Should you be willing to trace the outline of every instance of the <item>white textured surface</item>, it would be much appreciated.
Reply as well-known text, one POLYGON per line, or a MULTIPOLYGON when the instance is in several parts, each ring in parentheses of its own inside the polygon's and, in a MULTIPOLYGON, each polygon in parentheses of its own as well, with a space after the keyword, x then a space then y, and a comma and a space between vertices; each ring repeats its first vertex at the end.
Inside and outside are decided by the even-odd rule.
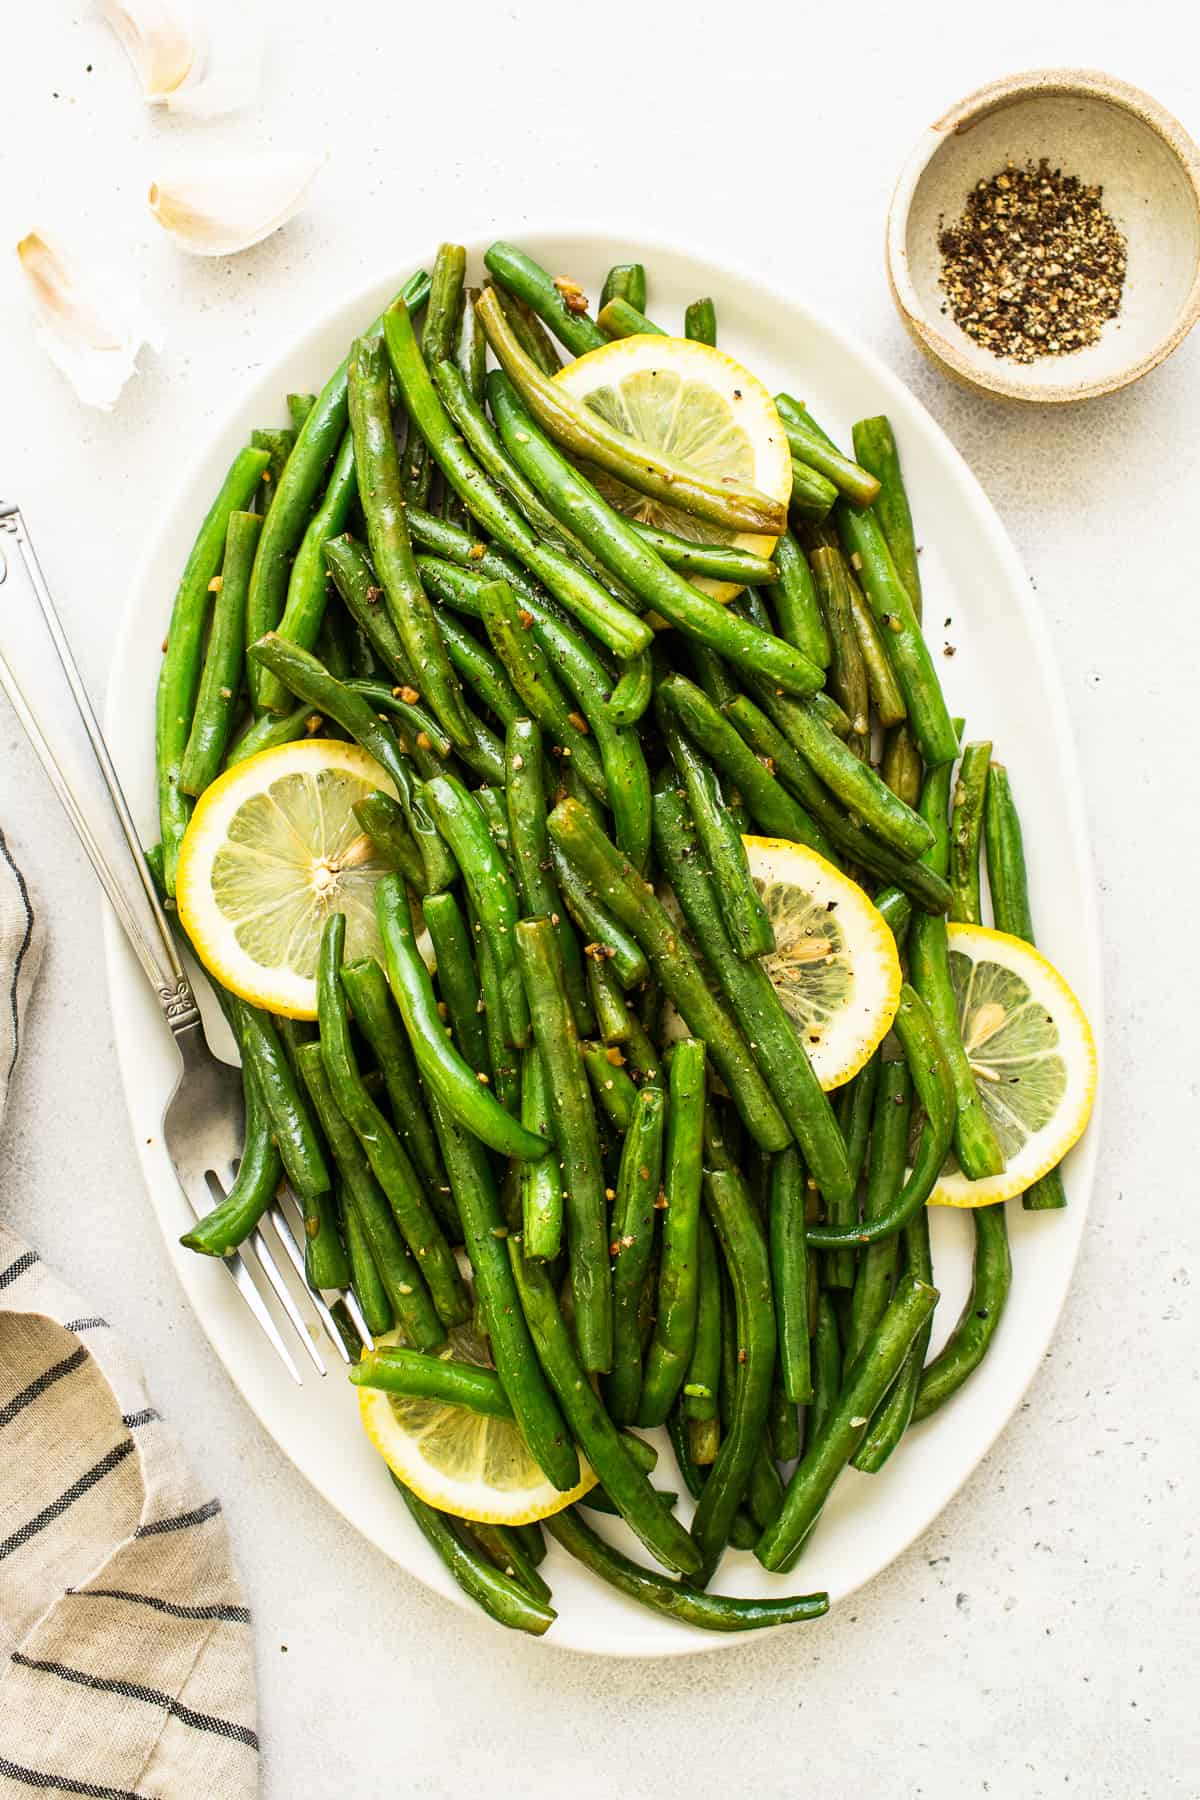
POLYGON ((758 0, 729 9, 658 4, 645 19, 527 4, 458 7, 452 15, 352 3, 330 10, 297 0, 280 20, 257 113, 200 127, 142 118, 121 53, 83 6, 22 7, 19 51, 8 46, 0 246, 31 225, 83 236, 132 268, 171 336, 111 418, 85 412, 33 347, 9 251, 0 265, 5 484, 20 496, 96 696, 128 569, 169 472, 236 383, 315 308, 380 265, 392 239, 463 235, 497 217, 641 216, 762 267, 875 343, 924 398, 981 476, 1027 559, 1052 627, 1085 769, 1108 952, 1107 1112, 1100 1175, 1076 1284, 1044 1371, 993 1454, 922 1542, 826 1625, 744 1643, 729 1654, 656 1667, 565 1658, 451 1610, 359 1542, 284 1464, 225 1381, 169 1274, 132 1157, 116 1078, 90 876, 9 715, 0 716, 0 819, 54 926, 1 1153, 5 1215, 135 1341, 154 1389, 224 1498, 257 1620, 268 1800, 357 1793, 599 1795, 760 1795, 1195 1795, 1194 1670, 1196 1333, 1189 1285, 1200 1277, 1195 1199, 1196 1032, 1194 695, 1200 671, 1200 557, 1192 526, 1200 461, 1200 339, 1131 393, 1051 418, 1004 410, 954 391, 926 369, 894 320, 881 271, 882 228, 890 181, 919 126, 977 83, 1010 69, 1055 63, 1105 67, 1146 88, 1200 130, 1195 27, 1176 3, 1013 5, 991 14, 929 1, 877 7, 847 39, 841 14, 787 14, 758 0), (141 211, 145 186, 163 159, 201 145, 329 148, 312 209, 276 240, 232 262, 184 262, 141 211))

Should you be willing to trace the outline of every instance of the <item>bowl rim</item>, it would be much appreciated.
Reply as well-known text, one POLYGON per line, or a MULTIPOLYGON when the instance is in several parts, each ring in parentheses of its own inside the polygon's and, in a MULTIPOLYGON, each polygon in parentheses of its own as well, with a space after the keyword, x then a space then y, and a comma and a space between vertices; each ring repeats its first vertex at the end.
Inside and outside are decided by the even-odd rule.
POLYGON ((949 134, 958 132, 1014 100, 1033 95, 1064 95, 1106 102, 1136 116, 1172 151, 1190 184, 1198 216, 1200 212, 1200 148, 1171 113, 1145 92, 1103 71, 1049 67, 1000 78, 972 91, 924 130, 901 170, 889 209, 886 233, 886 264, 890 290, 902 320, 915 342, 947 373, 965 385, 991 395, 1031 405, 1071 403, 1112 393, 1132 384, 1172 355, 1200 317, 1200 257, 1189 291, 1172 326, 1151 350, 1123 369, 1094 380, 1052 382, 1035 388, 1007 377, 998 359, 995 374, 976 365, 928 319, 909 271, 906 244, 908 222, 916 189, 949 134))

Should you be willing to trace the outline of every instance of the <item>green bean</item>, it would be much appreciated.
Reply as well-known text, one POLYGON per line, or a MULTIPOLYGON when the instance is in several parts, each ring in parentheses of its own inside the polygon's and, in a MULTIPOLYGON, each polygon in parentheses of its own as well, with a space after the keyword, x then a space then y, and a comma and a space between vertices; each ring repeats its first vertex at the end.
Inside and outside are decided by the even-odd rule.
POLYGON ((535 1568, 543 1562, 547 1553, 541 1526, 539 1522, 532 1522, 528 1525, 512 1527, 513 1533, 520 1539, 531 1562, 535 1568))
MULTIPOLYGON (((658 858, 708 969, 714 974, 783 1118, 789 1122, 815 1180, 831 1206, 850 1204, 854 1191, 854 1177, 829 1099, 822 1091, 799 1036, 762 964, 735 955, 721 922, 711 873, 705 868, 702 848, 690 832, 686 811, 676 790, 663 786, 654 794, 655 842, 658 858)), ((776 1150, 783 1146, 769 1143, 759 1147, 776 1150)))
POLYGON ((352 619, 390 676, 399 683, 413 684, 413 669, 396 626, 383 602, 383 590, 376 580, 375 572, 360 544, 348 532, 325 542, 323 552, 328 569, 352 619))
POLYGON ((446 478, 469 511, 499 544, 535 573, 562 604, 618 656, 631 656, 650 643, 650 629, 556 545, 539 541, 509 500, 491 483, 454 429, 420 356, 406 308, 400 307, 385 315, 385 336, 392 364, 410 416, 423 435, 446 478))
POLYGON ((838 490, 834 483, 813 466, 792 457, 792 483, 788 506, 790 520, 801 526, 808 522, 820 523, 828 518, 838 497, 838 490))
POLYGON ((248 510, 269 460, 266 452, 245 448, 236 455, 196 537, 176 591, 157 688, 155 745, 158 803, 166 892, 173 897, 179 849, 191 815, 191 801, 181 787, 181 768, 191 732, 196 698, 201 678, 202 647, 209 595, 221 564, 231 513, 248 510))
POLYGON ((250 657, 276 672, 293 693, 335 720, 379 763, 398 789, 407 824, 420 848, 428 889, 435 892, 450 884, 457 874, 454 862, 429 813, 392 732, 363 697, 336 680, 306 650, 271 633, 251 646, 250 657))
POLYGON ((504 1109, 515 1117, 520 1115, 520 1072, 518 1048, 509 1044, 505 1020, 506 1011, 505 1000, 491 938, 483 930, 472 908, 470 922, 476 946, 476 957, 483 1004, 483 1020, 487 1039, 493 1092, 504 1109))
MULTIPOLYGON (((838 1120, 845 1140, 852 1184, 849 1196, 832 1202, 826 1196, 826 1221, 832 1225, 843 1226, 852 1225, 858 1218, 857 1189, 865 1158, 880 1067, 878 1052, 839 1093, 838 1120)), ((840 1248, 824 1258, 821 1272, 822 1284, 831 1289, 853 1289, 856 1277, 856 1258, 852 1251, 840 1248)))
POLYGON ((569 1269, 579 1350, 588 1371, 608 1370, 612 1360, 612 1302, 609 1275, 607 1211, 596 1121, 588 1079, 580 1055, 578 1037, 566 993, 556 933, 548 917, 522 920, 515 929, 515 948, 528 999, 534 1038, 554 1102, 551 1119, 553 1139, 561 1166, 569 1269))
POLYGON ((874 896, 874 904, 891 930, 899 949, 904 947, 912 915, 912 904, 906 895, 896 887, 886 887, 874 896))
POLYGON ((388 1291, 379 1274, 360 1212, 347 1198, 339 1183, 339 1198, 343 1231, 350 1268, 350 1284, 357 1299, 368 1331, 377 1338, 392 1330, 395 1324, 395 1316, 388 1291))
POLYGON ((513 246, 498 240, 485 252, 485 265, 498 283, 522 300, 545 322, 574 357, 605 344, 607 340, 586 312, 586 304, 577 285, 563 278, 561 286, 542 268, 513 246))
POLYGON ((661 1579, 611 1547, 581 1519, 577 1508, 567 1508, 546 1522, 546 1529, 565 1550, 626 1597, 691 1627, 726 1632, 746 1631, 821 1617, 828 1611, 828 1594, 820 1593, 799 1597, 753 1600, 701 1593, 690 1587, 661 1579))
POLYGON ((571 758, 582 779, 603 800, 608 796, 604 772, 597 750, 586 734, 586 721, 573 709, 544 651, 523 624, 513 591, 505 581, 485 584, 479 591, 480 610, 492 645, 522 702, 559 749, 560 754, 571 758))
POLYGON ((785 526, 784 506, 755 488, 703 477, 690 465, 624 434, 538 369, 517 343, 493 294, 483 293, 477 309, 494 353, 530 413, 557 443, 621 479, 640 492, 727 529, 775 535, 785 526))
POLYGON ((647 293, 646 271, 644 265, 638 262, 616 264, 608 271, 600 295, 601 309, 613 298, 622 298, 642 312, 645 308, 647 293))
POLYGON ((263 1214, 271 1204, 283 1175, 282 1163, 274 1142, 270 1119, 260 1098, 256 1082, 247 1068, 243 1073, 245 1120, 243 1143, 237 1173, 224 1198, 179 1239, 185 1248, 210 1256, 228 1256, 252 1233, 263 1214))
MULTIPOLYGON (((542 372, 549 376, 556 375, 562 366, 562 359, 550 335, 535 310, 523 300, 500 285, 495 285, 494 290, 511 330, 525 352, 542 372)), ((475 303, 478 309, 478 292, 475 303)))
POLYGON ((560 1401, 576 1440, 622 1517, 656 1559, 670 1569, 692 1576, 701 1562, 694 1544, 674 1516, 664 1509, 646 1475, 632 1461, 626 1445, 591 1386, 560 1311, 551 1279, 544 1266, 524 1257, 521 1237, 509 1236, 508 1251, 521 1302, 543 1368, 560 1401))
POLYGON ((554 876, 568 912, 585 941, 585 950, 597 944, 606 952, 623 988, 627 991, 643 982, 649 975, 649 964, 639 942, 596 898, 581 875, 558 846, 551 843, 551 854, 554 876))
MULTIPOLYGON (((852 1459, 852 1466, 865 1473, 876 1473, 883 1466, 902 1438, 911 1420, 932 1330, 932 1312, 914 1338, 895 1382, 874 1413, 865 1436, 852 1459)), ((918 1280, 931 1285, 933 1277, 928 1211, 921 1208, 905 1226, 902 1234, 905 1278, 918 1280)))
POLYGON ((939 1409, 963 1384, 984 1358, 1001 1320, 1011 1286, 1012 1270, 1005 1205, 1001 1203, 972 1209, 971 1215, 975 1231, 974 1258, 971 1290, 960 1317, 940 1354, 923 1369, 911 1420, 917 1423, 939 1409))
POLYGON ((779 635, 819 667, 828 668, 831 657, 831 646, 825 621, 822 615, 811 568, 808 559, 791 532, 786 529, 780 536, 771 555, 779 572, 777 581, 766 590, 777 623, 779 635))
MULTIPOLYGON (((281 636, 310 650, 315 646, 325 614, 327 597, 327 573, 324 550, 327 541, 344 530, 352 506, 357 496, 357 475, 354 443, 348 429, 337 451, 320 505, 308 525, 289 574, 285 604, 277 629, 281 636)), ((287 710, 289 698, 286 688, 272 674, 259 671, 256 700, 259 708, 279 712, 287 710)))
POLYGON ((328 915, 322 932, 317 977, 321 1052, 336 1104, 362 1144, 374 1176, 385 1193, 399 1227, 422 1272, 441 1322, 447 1327, 461 1323, 470 1315, 467 1295, 452 1252, 432 1212, 415 1171, 397 1135, 363 1085, 352 1046, 341 979, 346 917, 341 912, 328 915))
POLYGON ((775 1104, 743 1038, 711 994, 706 981, 670 917, 649 888, 575 801, 567 798, 556 807, 547 821, 551 838, 616 918, 637 938, 663 988, 682 1013, 694 1035, 704 1038, 711 1058, 760 1147, 775 1151, 791 1140, 788 1126, 775 1104))
POLYGON ((579 1459, 558 1406, 542 1374, 519 1298, 505 1242, 508 1233, 492 1166, 481 1141, 455 1121, 436 1094, 431 1100, 435 1125, 462 1220, 482 1321, 499 1375, 526 1443, 548 1479, 562 1492, 576 1486, 580 1478, 579 1459))
MULTIPOLYGON (((988 775, 984 813, 984 827, 989 883, 995 928, 1018 937, 1031 945, 1035 942, 1021 827, 1006 767, 993 762, 988 775)), ((1054 1210, 1066 1207, 1067 1201, 1060 1168, 1054 1168, 1035 1182, 1023 1197, 1024 1210, 1054 1210)))
POLYGON ((385 1195, 374 1177, 360 1141, 339 1108, 326 1069, 320 1042, 302 1045, 297 1054, 302 1076, 342 1179, 345 1208, 356 1213, 371 1259, 401 1332, 417 1349, 432 1349, 444 1342, 445 1333, 419 1268, 402 1236, 385 1195))
MULTIPOLYGON (((422 1179, 444 1226, 460 1229, 449 1197, 448 1180, 438 1148, 411 1048, 391 1002, 386 976, 374 957, 342 965, 341 978, 354 1018, 382 1073, 396 1131, 422 1179)), ((430 906, 436 906, 443 897, 431 897, 430 906)))
POLYGON ((406 696, 415 695, 416 689, 406 685, 395 687, 380 679, 347 677, 344 684, 350 691, 366 699, 378 713, 395 715, 405 728, 403 737, 398 737, 401 749, 409 753, 418 752, 440 764, 451 756, 454 747, 437 722, 415 699, 406 696))
POLYGON ((880 491, 873 504, 875 514, 900 578, 910 598, 917 621, 921 620, 922 596, 917 549, 910 506, 902 476, 898 452, 890 424, 886 417, 879 416, 854 423, 853 443, 856 459, 880 482, 880 491))
POLYGON ((778 1328, 778 1356, 784 1395, 791 1403, 807 1404, 812 1398, 808 1257, 805 1230, 805 1175, 802 1161, 796 1149, 788 1148, 775 1159, 771 1169, 768 1221, 773 1294, 778 1328))
POLYGON ((602 1386, 609 1417, 620 1426, 636 1421, 641 1394, 643 1372, 638 1313, 641 1295, 654 1246, 656 1205, 660 1191, 665 1107, 664 1096, 660 1089, 646 1088, 638 1094, 623 1147, 613 1212, 612 1315, 613 1351, 611 1369, 602 1386))
POLYGON ((475 313, 474 303, 479 290, 468 285, 464 289, 457 316, 452 355, 454 366, 468 393, 477 404, 483 401, 487 348, 486 340, 475 313))
POLYGON ((811 1343, 813 1395, 806 1417, 806 1446, 817 1440, 836 1403, 842 1387, 842 1356, 839 1329, 833 1305, 829 1293, 821 1289, 817 1297, 816 1324, 811 1343))
POLYGON ((763 1533, 755 1552, 768 1570, 783 1568, 801 1547, 817 1519, 836 1480, 857 1447, 875 1409, 896 1378, 910 1346, 933 1311, 938 1297, 937 1290, 912 1276, 904 1276, 889 1307, 846 1376, 840 1397, 807 1447, 787 1487, 783 1509, 777 1521, 763 1533))
POLYGON ((397 1346, 386 1346, 367 1352, 349 1371, 349 1378, 354 1385, 467 1409, 475 1414, 511 1421, 515 1416, 499 1377, 492 1369, 397 1346))
POLYGON ((776 582, 779 578, 779 568, 775 562, 732 544, 695 542, 660 527, 633 520, 632 529, 645 545, 656 553, 667 566, 690 577, 704 577, 719 581, 758 586, 776 582))
POLYGON ((445 774, 424 785, 425 799, 460 866, 475 915, 496 960, 505 1043, 521 1047, 529 1042, 529 1020, 512 934, 520 910, 515 885, 502 855, 491 836, 476 798, 453 775, 445 774))
POLYGON ((582 1043, 581 1052, 596 1097, 608 1118, 621 1136, 627 1131, 638 1089, 622 1064, 623 1059, 618 1049, 608 1050, 596 1043, 582 1043))
POLYGON ((829 680, 833 693, 850 720, 852 733, 859 739, 865 739, 869 731, 869 696, 866 667, 854 623, 848 571, 840 550, 820 549, 812 553, 811 564, 831 645, 829 680))
MULTIPOLYGON (((954 1143, 960 1166, 968 1179, 977 1180, 1003 1172, 1005 1161, 1001 1146, 985 1110, 971 1064, 962 1040, 957 1001, 950 971, 945 919, 924 914, 914 918, 909 928, 908 951, 912 984, 930 1010, 952 1077, 956 1109, 954 1143)), ((927 772, 921 799, 921 812, 936 830, 936 841, 926 860, 939 874, 947 871, 949 860, 948 816, 952 766, 947 763, 927 772)))
POLYGON ((434 950, 438 985, 449 1017, 452 1037, 459 1052, 481 1080, 491 1083, 493 1074, 491 1056, 483 1014, 484 1004, 469 930, 456 900, 450 893, 431 897, 421 910, 434 950))
POLYGON ((920 861, 911 862, 847 817, 830 801, 819 779, 774 721, 741 694, 723 710, 755 751, 771 758, 777 775, 796 795, 837 848, 873 874, 900 887, 921 909, 945 913, 950 903, 949 884, 920 861))
POLYGON ((449 654, 464 683, 487 708, 495 714, 501 725, 508 727, 524 711, 521 701, 503 668, 490 649, 482 644, 450 613, 443 611, 439 617, 439 625, 449 654))
POLYGON ((778 394, 775 401, 793 456, 819 471, 854 505, 867 506, 876 500, 880 492, 880 482, 873 474, 841 453, 811 417, 805 406, 785 394, 778 394))
POLYGON ((606 1047, 628 1042, 633 1029, 631 1016, 618 979, 609 966, 609 957, 593 953, 586 957, 588 990, 598 1036, 606 1047))
POLYGON ((251 434, 251 448, 267 452, 269 462, 261 477, 260 504, 261 508, 260 521, 269 511, 285 467, 295 443, 296 431, 285 428, 254 429, 251 434))
POLYGON ((750 749, 744 739, 706 694, 683 676, 671 675, 658 684, 658 698, 687 734, 711 759, 721 773, 739 791, 753 818, 767 834, 806 844, 832 860, 834 853, 827 837, 800 805, 750 749))
MULTIPOLYGON (((761 1440, 754 1455, 745 1489, 743 1509, 760 1531, 777 1515, 782 1502, 783 1485, 770 1453, 769 1423, 775 1387, 773 1375, 761 1440)), ((723 1280, 721 1371, 719 1386, 719 1410, 722 1441, 727 1441, 733 1425, 744 1356, 739 1334, 737 1312, 732 1284, 726 1276, 723 1280)), ((740 1175, 724 1171, 732 1179, 741 1179, 740 1175)), ((758 1217, 757 1203, 749 1196, 758 1217)))
MULTIPOLYGON (((461 246, 444 242, 438 249, 433 268, 421 348, 426 363, 431 367, 450 355, 458 314, 463 302, 466 262, 466 252, 461 246)), ((432 468, 427 447, 417 432, 412 432, 406 445, 401 476, 402 499, 405 506, 427 506, 432 468)))
MULTIPOLYGON (((314 503, 328 466, 344 436, 348 418, 349 355, 329 379, 300 428, 295 446, 285 469, 261 535, 248 597, 246 626, 248 646, 279 625, 284 610, 294 555, 308 526, 314 503)), ((423 271, 410 279, 401 293, 414 309, 428 297, 428 277, 423 271)), ((257 702, 263 672, 251 664, 248 669, 252 695, 257 702)))
POLYGON ((437 1007, 431 980, 415 944, 415 932, 402 878, 389 874, 376 885, 376 903, 390 986, 402 1016, 427 1091, 441 1101, 452 1118, 498 1153, 528 1161, 545 1154, 546 1140, 524 1129, 478 1081, 476 1074, 447 1038, 437 1007))
POLYGON ((470 1521, 470 1532, 499 1571, 519 1584, 534 1602, 548 1606, 552 1597, 550 1587, 538 1572, 515 1528, 502 1525, 470 1521))
POLYGON ((317 396, 312 393, 288 393, 287 398, 287 406, 293 430, 298 434, 308 416, 317 402, 317 396))
POLYGON ((608 717, 615 726, 634 726, 645 713, 653 694, 654 668, 649 652, 643 652, 625 664, 621 674, 607 701, 608 717))
POLYGON ((323 720, 322 715, 303 702, 287 715, 263 715, 250 723, 229 748, 224 759, 224 768, 228 769, 262 751, 314 735, 322 728, 323 720))
POLYGON ((524 915, 551 917, 559 940, 565 981, 575 1023, 581 1035, 594 1036, 595 1024, 579 943, 554 879, 546 826, 547 803, 540 727, 532 720, 516 716, 509 724, 506 743, 506 794, 513 865, 524 915))
MULTIPOLYGON (((473 740, 459 685, 442 642, 433 609, 420 583, 406 520, 406 495, 392 431, 387 354, 380 340, 358 340, 354 346, 349 377, 350 416, 372 561, 383 589, 385 604, 425 698, 455 745, 468 747, 473 740)), ((414 500, 422 484, 422 471, 417 471, 410 482, 414 500)), ((422 470, 426 487, 428 469, 422 470)))
POLYGON ((910 728, 927 764, 933 766, 955 759, 958 744, 933 662, 910 598, 896 568, 882 530, 871 511, 858 511, 841 503, 837 510, 837 525, 847 556, 860 580, 874 616, 884 632, 890 660, 905 699, 910 728))
POLYGON ((391 795, 379 790, 374 790, 352 805, 355 817, 365 833, 371 840, 381 860, 400 873, 422 895, 426 894, 427 884, 423 857, 405 821, 403 810, 391 795))
POLYGON ((819 668, 781 639, 742 620, 699 591, 663 561, 544 435, 521 405, 513 388, 499 372, 492 372, 487 389, 503 440, 516 462, 560 518, 568 519, 575 533, 648 608, 733 661, 758 670, 789 692, 810 693, 822 684, 819 668))
POLYGON ((392 1479, 419 1528, 458 1585, 492 1618, 501 1625, 540 1637, 549 1629, 557 1615, 551 1607, 531 1596, 517 1581, 496 1568, 481 1551, 473 1550, 451 1523, 448 1516, 423 1502, 393 1474, 392 1479))
MULTIPOLYGON (((538 1161, 522 1164, 520 1170, 521 1216, 527 1255, 538 1260, 551 1261, 560 1253, 563 1222, 563 1179, 557 1154, 551 1153, 538 1161)), ((554 1101, 540 1053, 532 1046, 523 1054, 521 1076, 521 1118, 526 1127, 548 1138, 552 1135, 554 1101)))
POLYGON ((701 1284, 700 1218, 701 1214, 702 1147, 706 1057, 705 1045, 698 1039, 684 1039, 675 1046, 670 1064, 665 1161, 662 1249, 658 1282, 658 1303, 653 1335, 645 1359, 637 1423, 646 1427, 664 1424, 680 1390, 694 1353, 701 1284))
POLYGON ((918 806, 923 778, 923 763, 908 725, 901 723, 887 731, 885 735, 881 773, 888 786, 909 805, 918 806))
POLYGON ((952 793, 950 843, 950 882, 954 898, 950 917, 957 922, 982 924, 980 880, 980 847, 992 744, 985 741, 965 745, 952 793))
POLYGON ((233 994, 226 994, 222 1002, 232 1026, 245 1068, 249 1068, 268 1118, 288 1179, 300 1200, 309 1201, 330 1190, 330 1177, 315 1124, 293 1076, 277 1032, 268 1015, 233 994))
MULTIPOLYGON (((899 1059, 882 1061, 874 1108, 864 1214, 868 1220, 879 1215, 903 1183, 907 1153, 911 1097, 911 1085, 905 1063, 899 1059)), ((882 1315, 889 1301, 898 1265, 899 1237, 893 1236, 868 1246, 859 1258, 845 1349, 847 1365, 853 1360, 882 1315)))
POLYGON ((766 1242, 748 1190, 742 1178, 732 1171, 706 1169, 704 1177, 705 1204, 721 1244, 735 1294, 739 1367, 732 1419, 693 1517, 692 1532, 702 1556, 699 1585, 707 1585, 728 1539, 731 1523, 749 1483, 752 1468, 761 1445, 768 1412, 776 1344, 776 1331, 766 1242))
POLYGON ((687 807, 729 941, 739 958, 747 960, 770 954, 775 948, 775 933, 752 878, 746 850, 714 773, 688 738, 671 725, 668 713, 664 713, 665 734, 670 755, 687 797, 687 807))
POLYGON ((244 614, 249 577, 262 520, 258 515, 236 510, 229 515, 221 573, 212 580, 216 590, 211 627, 191 727, 179 771, 178 784, 187 795, 199 796, 218 774, 240 701, 245 648, 244 614))
POLYGON ((685 325, 684 334, 687 339, 715 346, 717 341, 717 322, 714 302, 709 298, 703 298, 689 304, 685 311, 685 325))
POLYGON ((955 1109, 953 1084, 941 1041, 925 1003, 908 983, 903 984, 893 1028, 901 1045, 920 1103, 926 1115, 918 1147, 905 1183, 898 1194, 879 1215, 844 1229, 809 1223, 806 1234, 810 1249, 855 1248, 884 1239, 902 1228, 925 1203, 941 1172, 953 1135, 955 1109))
POLYGON ((597 324, 609 339, 626 338, 637 335, 668 335, 625 297, 617 296, 602 304, 597 316, 597 324))

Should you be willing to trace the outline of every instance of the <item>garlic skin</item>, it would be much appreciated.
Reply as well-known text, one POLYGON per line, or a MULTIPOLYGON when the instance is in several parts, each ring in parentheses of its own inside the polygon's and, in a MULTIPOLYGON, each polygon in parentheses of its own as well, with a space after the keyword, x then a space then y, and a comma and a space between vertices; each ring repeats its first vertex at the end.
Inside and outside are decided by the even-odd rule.
POLYGON ((196 255, 223 256, 236 254, 264 240, 299 211, 322 164, 322 159, 303 152, 265 152, 234 157, 197 159, 176 164, 149 187, 148 202, 157 221, 185 251, 196 255))
POLYGON ((81 401, 91 406, 110 411, 135 368, 143 343, 158 351, 164 342, 164 331, 121 270, 71 259, 37 232, 28 234, 17 245, 16 254, 29 286, 39 321, 36 338, 47 355, 71 383, 81 401))
POLYGON ((196 27, 188 0, 97 0, 98 8, 124 46, 140 82, 144 99, 151 105, 161 104, 177 116, 210 117, 249 106, 257 95, 265 45, 261 0, 205 0, 203 28, 196 27))

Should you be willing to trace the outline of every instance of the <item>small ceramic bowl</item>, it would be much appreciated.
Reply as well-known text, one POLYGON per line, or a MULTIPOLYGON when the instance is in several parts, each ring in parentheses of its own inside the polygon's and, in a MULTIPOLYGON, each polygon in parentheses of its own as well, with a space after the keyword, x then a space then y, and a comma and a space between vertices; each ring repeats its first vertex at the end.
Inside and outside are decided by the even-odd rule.
POLYGON ((899 179, 888 219, 887 257, 890 286, 903 321, 918 345, 947 373, 979 391, 1026 403, 1067 403, 1112 392, 1137 380, 1171 354, 1200 316, 1200 151, 1175 119, 1147 95, 1105 74, 1087 71, 1046 69, 1000 80, 968 96, 924 133, 899 179), (972 341, 953 319, 940 284, 939 230, 958 219, 970 190, 1011 163, 1020 166, 1041 160, 1103 190, 1103 203, 1128 241, 1127 271, 1120 312, 1105 324, 1098 343, 1070 354, 1047 355, 1027 365, 1003 359, 972 341))

